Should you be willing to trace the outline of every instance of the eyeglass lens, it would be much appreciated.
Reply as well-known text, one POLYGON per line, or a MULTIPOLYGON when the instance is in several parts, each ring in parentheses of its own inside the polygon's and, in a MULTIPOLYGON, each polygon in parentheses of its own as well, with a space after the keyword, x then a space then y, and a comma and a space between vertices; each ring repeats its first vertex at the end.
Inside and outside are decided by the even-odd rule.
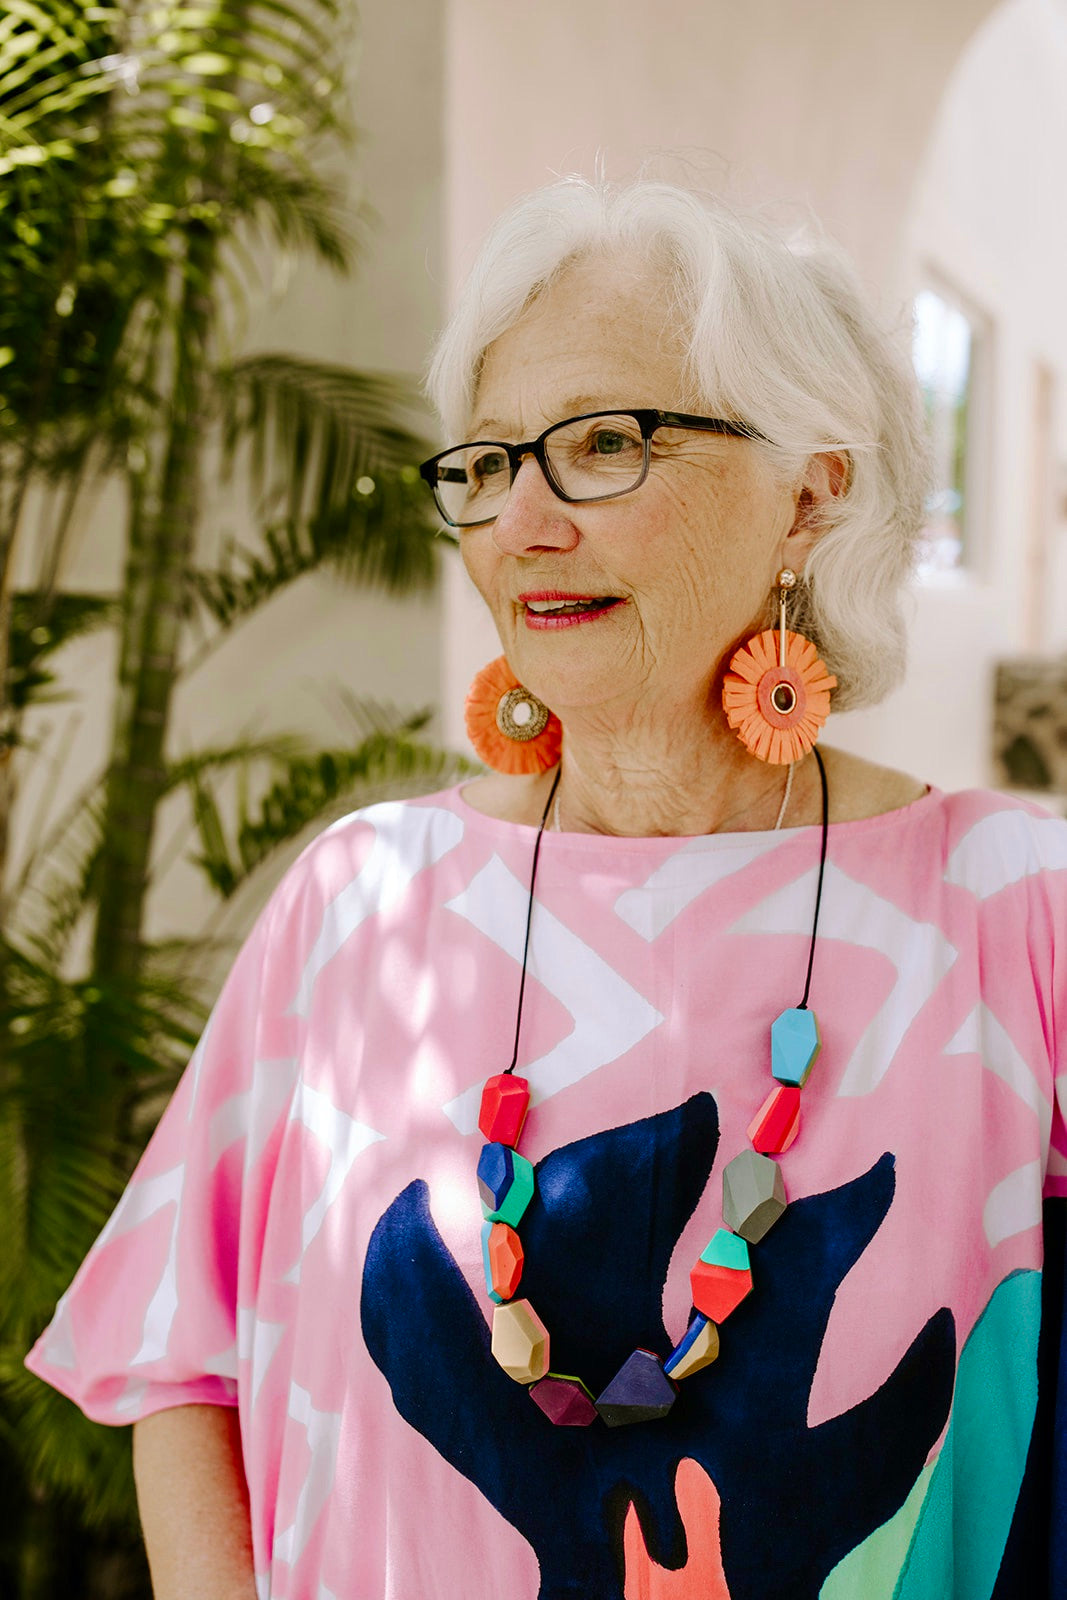
MULTIPOLYGON (((594 500, 624 493, 640 484, 645 469, 645 449, 639 422, 628 414, 609 413, 560 423, 544 439, 545 459, 556 486, 571 500, 594 500)), ((441 511, 453 524, 462 525, 486 521, 500 514, 512 483, 508 453, 498 445, 483 443, 457 447, 439 460, 435 490, 441 511)))

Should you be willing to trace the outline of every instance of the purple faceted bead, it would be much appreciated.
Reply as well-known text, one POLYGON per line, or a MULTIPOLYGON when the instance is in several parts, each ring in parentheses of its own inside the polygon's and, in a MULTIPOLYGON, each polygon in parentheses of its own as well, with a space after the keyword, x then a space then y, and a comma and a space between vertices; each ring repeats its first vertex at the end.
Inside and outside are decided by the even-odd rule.
POLYGON ((586 1426, 597 1418, 597 1408, 589 1391, 580 1379, 550 1373, 530 1388, 529 1393, 552 1423, 564 1426, 586 1426))

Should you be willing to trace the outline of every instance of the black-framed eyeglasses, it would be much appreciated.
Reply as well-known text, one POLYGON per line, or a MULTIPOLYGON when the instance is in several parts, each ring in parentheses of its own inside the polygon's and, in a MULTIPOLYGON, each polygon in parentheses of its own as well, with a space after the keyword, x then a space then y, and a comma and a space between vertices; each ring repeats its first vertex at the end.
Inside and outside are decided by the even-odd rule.
POLYGON ((652 436, 661 428, 691 429, 753 439, 765 437, 748 424, 656 409, 596 411, 553 424, 535 439, 519 444, 481 440, 446 449, 420 465, 420 474, 432 490, 441 517, 452 527, 471 528, 493 521, 502 510, 524 456, 533 455, 553 492, 566 503, 584 503, 608 500, 633 492, 644 482, 649 470, 652 436))

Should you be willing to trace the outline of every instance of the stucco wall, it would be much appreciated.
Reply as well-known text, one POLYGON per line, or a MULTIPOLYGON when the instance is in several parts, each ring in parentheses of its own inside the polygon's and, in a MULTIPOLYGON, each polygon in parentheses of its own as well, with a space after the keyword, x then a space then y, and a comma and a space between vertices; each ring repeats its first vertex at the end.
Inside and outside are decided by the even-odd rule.
MULTIPOLYGON (((948 789, 991 781, 992 665, 997 656, 1035 647, 1067 648, 1067 618, 1060 602, 1067 566, 1063 497, 1044 491, 1035 474, 1035 389, 1038 363, 1067 385, 1067 309, 1062 288, 1067 269, 1067 217, 1060 202, 1067 170, 1067 9, 1057 0, 1008 0, 976 31, 950 77, 915 185, 903 240, 912 286, 931 268, 983 315, 990 327, 989 410, 977 439, 984 490, 975 567, 959 575, 915 588, 909 681, 882 709, 835 720, 832 737, 867 755, 911 768, 948 789), (1046 576, 1032 575, 1032 543, 1039 534, 1047 544, 1046 576)), ((1054 461, 1067 462, 1067 417, 1061 400, 1052 424, 1054 461)))

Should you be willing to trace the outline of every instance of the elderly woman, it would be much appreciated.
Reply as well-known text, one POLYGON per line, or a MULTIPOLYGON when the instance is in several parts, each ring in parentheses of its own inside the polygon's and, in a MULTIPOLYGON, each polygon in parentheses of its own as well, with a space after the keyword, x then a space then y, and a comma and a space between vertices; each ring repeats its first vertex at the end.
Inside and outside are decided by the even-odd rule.
POLYGON ((29 1361, 101 1422, 135 1422, 135 1465, 157 1595, 298 1600, 680 1600, 1020 1599, 1067 1592, 1067 1474, 1062 1346, 1067 828, 992 792, 953 795, 815 743, 828 708, 876 701, 902 670, 900 599, 921 521, 925 460, 914 386, 837 258, 670 187, 564 183, 524 200, 495 227, 438 350, 431 383, 452 444, 422 469, 499 631, 504 656, 478 677, 467 706, 472 738, 496 773, 433 797, 371 807, 327 829, 284 879, 239 957, 189 1069, 120 1206, 29 1361))

